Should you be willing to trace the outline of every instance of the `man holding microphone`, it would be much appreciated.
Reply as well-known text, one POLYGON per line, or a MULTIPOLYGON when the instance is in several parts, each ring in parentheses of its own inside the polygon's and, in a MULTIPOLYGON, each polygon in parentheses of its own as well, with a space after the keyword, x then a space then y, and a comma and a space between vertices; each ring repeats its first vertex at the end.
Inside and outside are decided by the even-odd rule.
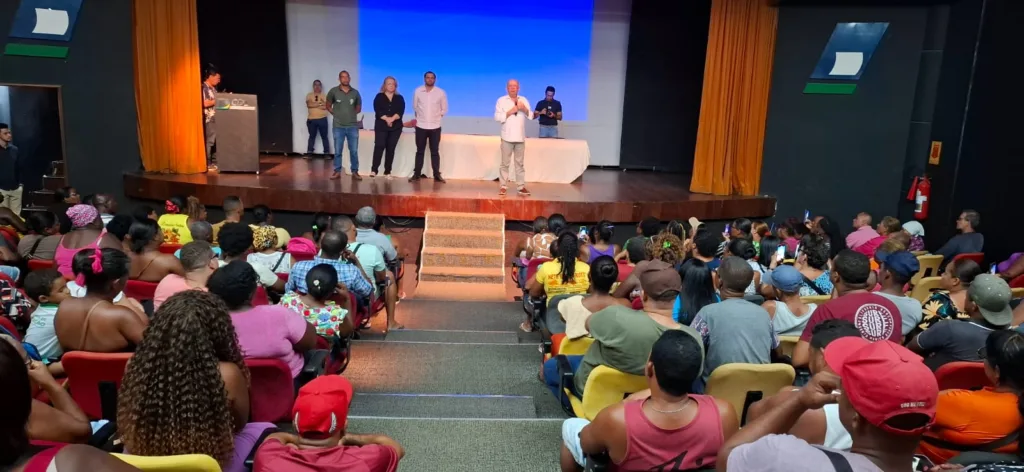
POLYGON ((501 124, 501 165, 499 171, 500 186, 499 195, 503 196, 507 194, 508 170, 514 154, 515 160, 514 172, 519 196, 525 196, 531 195, 525 186, 525 170, 524 163, 525 141, 525 122, 533 119, 533 113, 526 98, 518 95, 519 87, 518 80, 510 79, 507 83, 508 94, 497 99, 494 118, 501 124))

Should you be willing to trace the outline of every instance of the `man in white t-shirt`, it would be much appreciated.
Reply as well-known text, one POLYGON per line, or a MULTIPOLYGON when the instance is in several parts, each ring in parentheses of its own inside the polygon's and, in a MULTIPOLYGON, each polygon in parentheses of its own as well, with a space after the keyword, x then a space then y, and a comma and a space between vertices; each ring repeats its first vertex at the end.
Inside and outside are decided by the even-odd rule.
POLYGON ((514 154, 515 160, 515 166, 513 170, 519 196, 527 196, 531 193, 525 188, 525 169, 524 164, 525 142, 525 126, 526 122, 533 119, 533 113, 528 99, 519 95, 519 82, 515 79, 510 79, 507 83, 507 94, 499 98, 496 103, 494 118, 501 124, 501 152, 502 158, 499 172, 500 186, 499 195, 504 196, 507 192, 509 166, 514 154))

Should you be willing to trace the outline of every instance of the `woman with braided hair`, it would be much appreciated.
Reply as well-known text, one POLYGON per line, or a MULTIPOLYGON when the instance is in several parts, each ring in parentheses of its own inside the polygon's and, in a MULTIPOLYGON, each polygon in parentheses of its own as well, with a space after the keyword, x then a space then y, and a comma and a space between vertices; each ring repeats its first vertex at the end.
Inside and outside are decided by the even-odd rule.
MULTIPOLYGON (((556 259, 544 263, 539 266, 535 277, 528 282, 528 289, 531 297, 536 298, 547 296, 549 310, 556 297, 563 295, 586 294, 590 286, 589 274, 591 269, 588 264, 580 259, 579 241, 576 234, 568 231, 562 231, 553 245, 554 250, 552 254, 556 259)), ((519 326, 521 330, 528 332, 532 330, 531 324, 528 320, 519 326)))
POLYGON ((155 314, 152 323, 126 369, 119 395, 117 418, 126 453, 145 456, 204 454, 215 458, 225 471, 240 472, 245 470, 244 461, 263 430, 274 426, 269 423, 246 423, 249 415, 249 376, 227 306, 215 295, 199 291, 185 291, 170 297, 155 314))
MULTIPOLYGON (((686 258, 686 252, 683 241, 671 232, 665 231, 654 235, 645 242, 644 250, 647 260, 659 260, 667 263, 678 270, 686 258)), ((631 274, 618 285, 613 293, 613 297, 635 300, 640 292, 640 282, 637 276, 631 274)), ((639 307, 639 301, 634 307, 639 307)))

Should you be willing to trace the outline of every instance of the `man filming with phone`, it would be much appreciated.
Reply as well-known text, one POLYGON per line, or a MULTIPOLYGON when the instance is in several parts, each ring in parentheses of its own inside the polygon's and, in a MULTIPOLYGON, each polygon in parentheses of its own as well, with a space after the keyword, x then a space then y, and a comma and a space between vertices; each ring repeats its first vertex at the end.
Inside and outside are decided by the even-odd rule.
POLYGON ((537 103, 534 114, 539 120, 540 125, 539 134, 539 138, 558 138, 558 122, 562 120, 562 106, 560 102, 554 99, 555 89, 553 86, 547 86, 545 94, 545 98, 537 103))

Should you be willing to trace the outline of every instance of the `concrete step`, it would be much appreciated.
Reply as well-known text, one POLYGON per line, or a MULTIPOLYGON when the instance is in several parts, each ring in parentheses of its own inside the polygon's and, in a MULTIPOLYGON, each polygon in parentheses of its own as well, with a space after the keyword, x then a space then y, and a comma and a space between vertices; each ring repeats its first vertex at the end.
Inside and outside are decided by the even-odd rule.
POLYGON ((499 231, 468 230, 452 229, 437 229, 431 228, 424 232, 424 246, 428 248, 465 248, 488 249, 504 249, 504 233, 499 231))
POLYGON ((451 229, 504 231, 504 216, 500 214, 444 212, 429 211, 426 215, 426 226, 428 230, 441 229, 451 229))
POLYGON ((501 249, 455 248, 425 247, 422 256, 423 265, 432 266, 477 267, 500 267, 504 265, 504 251, 501 249))
MULTIPOLYGON (((424 265, 420 271, 420 281, 443 282, 472 283, 497 284, 503 284, 505 271, 503 267, 464 267, 442 266, 430 266, 424 265)), ((472 290, 472 287, 467 287, 467 290, 472 290)))

